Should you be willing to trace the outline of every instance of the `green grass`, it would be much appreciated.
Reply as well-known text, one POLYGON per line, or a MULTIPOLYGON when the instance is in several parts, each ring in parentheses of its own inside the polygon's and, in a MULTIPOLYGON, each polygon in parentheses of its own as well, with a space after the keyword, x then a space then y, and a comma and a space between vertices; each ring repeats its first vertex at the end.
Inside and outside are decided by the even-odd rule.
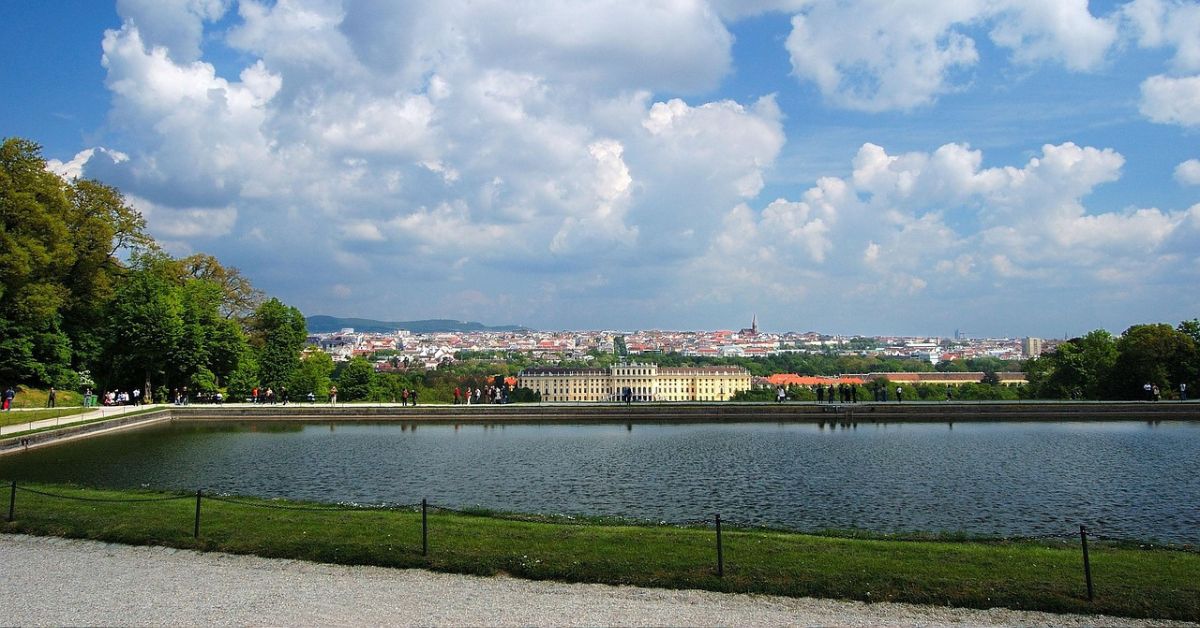
POLYGON ((65 407, 63 408, 28 410, 19 412, 0 412, 0 426, 16 425, 38 421, 46 419, 78 415, 88 410, 80 407, 65 407))
MULTIPOLYGON (((1090 543, 1096 600, 1088 603, 1078 542, 902 540, 808 535, 773 531, 724 530, 725 577, 716 576, 715 533, 710 529, 647 525, 569 524, 430 511, 428 556, 422 556, 420 513, 396 510, 288 510, 261 506, 322 506, 243 498, 252 505, 203 500, 200 539, 193 539, 195 495, 181 495, 179 500, 130 503, 103 503, 52 498, 21 490, 16 493, 15 521, 3 524, 4 531, 84 538, 132 544, 151 544, 335 563, 425 568, 440 571, 486 575, 501 573, 526 578, 880 601, 896 601, 983 608, 995 607, 1200 621, 1200 554, 1178 550, 1090 543)), ((27 485, 37 490, 90 499, 129 499, 171 496, 167 493, 27 485)), ((8 488, 0 485, 1 509, 6 513, 8 488)))
MULTIPOLYGON (((77 421, 59 426, 55 425, 5 434, 5 439, 17 436, 27 436, 33 434, 55 430, 61 427, 73 427, 114 420, 115 419, 129 417, 161 410, 161 408, 144 407, 139 409, 128 409, 124 412, 119 412, 117 408, 111 408, 109 413, 104 416, 82 421, 77 421)), ((29 411, 11 414, 19 420, 6 421, 8 413, 0 413, 0 425, 16 425, 27 424, 32 420, 24 415, 60 412, 56 415, 52 414, 35 417, 33 421, 60 416, 71 416, 95 410, 97 408, 79 409, 62 408, 64 409, 29 411)))
MULTIPOLYGON (((13 401, 13 409, 34 408, 45 408, 48 400, 48 390, 26 388, 18 385, 14 390, 16 394, 13 401)), ((82 393, 66 390, 57 390, 56 395, 56 405, 64 407, 82 405, 82 393)), ((0 390, 4 390, 1 385, 0 390)))

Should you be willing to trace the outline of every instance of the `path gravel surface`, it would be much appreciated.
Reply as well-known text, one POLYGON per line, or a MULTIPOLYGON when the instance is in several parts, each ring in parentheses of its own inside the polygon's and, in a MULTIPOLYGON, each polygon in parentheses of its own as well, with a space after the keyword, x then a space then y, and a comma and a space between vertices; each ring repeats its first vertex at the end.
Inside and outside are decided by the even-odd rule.
POLYGON ((336 625, 643 626, 647 625, 728 626, 955 626, 1164 626, 1173 624, 1100 616, 1079 616, 1000 610, 975 610, 883 603, 871 604, 826 600, 528 581, 501 577, 487 578, 369 567, 350 567, 153 547, 138 547, 47 537, 0 534, 0 625, 336 625))

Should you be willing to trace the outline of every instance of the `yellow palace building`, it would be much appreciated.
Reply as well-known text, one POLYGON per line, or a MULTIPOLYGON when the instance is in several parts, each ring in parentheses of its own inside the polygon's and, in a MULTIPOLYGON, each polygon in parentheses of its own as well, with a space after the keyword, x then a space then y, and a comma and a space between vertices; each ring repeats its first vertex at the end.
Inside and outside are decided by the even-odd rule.
POLYGON ((616 364, 608 368, 578 368, 546 367, 526 369, 519 374, 519 386, 539 392, 543 401, 558 402, 621 401, 627 388, 633 401, 727 401, 738 392, 751 389, 751 376, 747 368, 732 366, 690 367, 661 367, 655 364, 634 364, 616 364))

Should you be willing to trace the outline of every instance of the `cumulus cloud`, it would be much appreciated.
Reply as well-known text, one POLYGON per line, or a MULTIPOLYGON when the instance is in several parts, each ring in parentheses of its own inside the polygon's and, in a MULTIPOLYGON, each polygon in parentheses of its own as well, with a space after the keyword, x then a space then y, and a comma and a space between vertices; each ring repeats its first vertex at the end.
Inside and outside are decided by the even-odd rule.
POLYGON ((989 25, 991 41, 1010 50, 1014 60, 1023 63, 1055 61, 1073 70, 1092 70, 1100 64, 1116 39, 1117 25, 1090 14, 1086 0, 1043 1, 1039 0, 966 0, 955 2, 924 1, 853 0, 846 2, 810 2, 792 18, 792 31, 786 43, 796 77, 815 83, 827 100, 835 105, 867 111, 906 110, 932 103, 938 96, 961 89, 969 80, 969 71, 981 60, 971 29, 989 25))
POLYGON ((1192 73, 1200 71, 1200 3, 1176 0, 1133 0, 1122 7, 1121 13, 1140 46, 1146 48, 1172 47, 1176 51, 1171 61, 1172 69, 1179 73, 1192 73))
MULTIPOLYGON (((1137 273, 1149 260, 1166 267, 1178 259, 1195 259, 1194 249, 1180 238, 1195 226, 1195 211, 1167 212, 1151 207, 1099 213, 1088 210, 1085 199, 1099 187, 1118 179, 1125 159, 1113 150, 1066 144, 1043 146, 1040 153, 1019 166, 982 167, 983 153, 961 144, 946 144, 929 153, 890 154, 881 146, 866 143, 859 149, 848 177, 824 177, 797 201, 775 200, 757 213, 743 202, 726 214, 724 232, 713 240, 705 255, 692 264, 693 271, 710 271, 718 280, 710 289, 730 298, 817 277, 859 297, 911 296, 931 290, 970 290, 982 280, 998 291, 1019 290, 1023 280, 1052 285, 1067 281, 1088 285, 1112 276, 1137 273), (714 272, 720 266, 729 267, 725 273, 714 272)), ((782 291, 798 302, 808 297, 805 290, 782 291)))
POLYGON ((1196 76, 1176 78, 1163 75, 1156 75, 1145 80, 1141 85, 1141 99, 1140 112, 1152 121, 1165 124, 1174 124, 1187 127, 1200 126, 1200 75, 1196 76))
MULTIPOLYGON (((1017 64, 1055 63, 1075 72, 1101 68, 1115 40, 1114 20, 1093 16, 1084 0, 844 1, 785 0, 562 3, 536 0, 436 3, 336 0, 120 0, 121 27, 105 32, 102 47, 113 139, 49 167, 68 176, 93 176, 120 186, 146 214, 152 231, 180 251, 199 247, 256 272, 255 280, 307 310, 321 309, 331 294, 369 315, 466 316, 495 320, 491 307, 529 323, 596 320, 599 302, 650 312, 765 294, 783 304, 804 301, 836 282, 853 298, 908 298, 983 282, 1002 287, 1071 269, 1125 273, 1139 256, 1167 254, 1190 260, 1185 235, 1197 221, 1191 214, 1140 208, 1102 214, 1088 211, 1087 196, 1120 176, 1125 159, 1113 150, 1065 143, 1047 146, 1023 162, 986 168, 982 152, 962 142, 906 153, 867 143, 800 192, 777 186, 788 127, 807 112, 782 112, 774 95, 712 96, 733 69, 730 22, 770 12, 793 27, 783 50, 799 80, 810 81, 835 105, 868 111, 909 110, 969 86, 983 54, 1001 54, 1017 64), (457 295, 474 295, 447 313, 457 295)), ((1145 87, 1147 116, 1188 125, 1189 34, 1174 30, 1169 16, 1183 4, 1137 0, 1119 19, 1141 25, 1139 45, 1175 47, 1176 55, 1166 89, 1145 87)))
POLYGON ((204 24, 220 19, 228 10, 229 0, 117 0, 116 6, 118 14, 127 22, 135 26, 151 46, 164 48, 174 61, 186 63, 200 59, 204 24))
POLYGON ((1174 176, 1177 181, 1184 185, 1200 185, 1200 160, 1194 159, 1190 159, 1179 164, 1174 171, 1174 176))

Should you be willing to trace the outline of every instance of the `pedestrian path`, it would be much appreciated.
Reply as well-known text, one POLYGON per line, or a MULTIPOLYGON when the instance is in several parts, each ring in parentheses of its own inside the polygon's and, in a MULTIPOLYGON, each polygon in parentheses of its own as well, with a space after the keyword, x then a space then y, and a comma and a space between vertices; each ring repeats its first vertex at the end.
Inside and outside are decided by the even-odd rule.
MULTIPOLYGON (((64 426, 104 418, 116 417, 129 413, 147 409, 166 407, 166 404, 149 404, 138 406, 129 405, 123 406, 102 406, 77 414, 8 425, 0 427, 0 437, 47 428, 64 426)), ((22 412, 30 412, 36 409, 15 409, 11 411, 14 416, 22 412)))

